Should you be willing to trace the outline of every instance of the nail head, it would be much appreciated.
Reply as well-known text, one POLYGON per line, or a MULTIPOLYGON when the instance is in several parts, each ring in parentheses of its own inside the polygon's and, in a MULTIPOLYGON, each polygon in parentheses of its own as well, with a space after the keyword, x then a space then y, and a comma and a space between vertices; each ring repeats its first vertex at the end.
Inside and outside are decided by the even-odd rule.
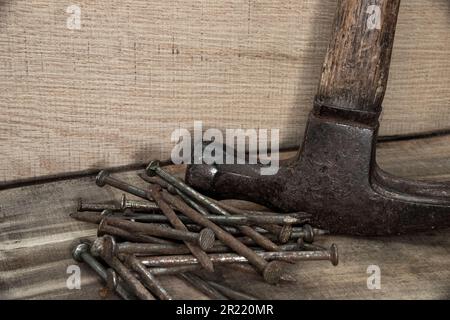
POLYGON ((79 262, 81 262, 83 261, 82 257, 81 257, 83 253, 85 253, 89 251, 89 245, 85 243, 81 243, 74 247, 74 248, 72 251, 72 255, 73 259, 79 262))
POLYGON ((273 262, 268 262, 266 266, 263 271, 263 277, 267 283, 272 284, 277 284, 280 280, 283 273, 283 271, 284 263, 279 261, 271 261, 273 262))
POLYGON ((101 171, 100 171, 96 177, 96 184, 100 187, 106 186, 104 185, 106 184, 105 179, 109 176, 109 172, 103 170, 101 171))
POLYGON ((214 231, 208 228, 205 228, 201 230, 199 234, 199 244, 202 249, 205 250, 212 248, 215 242, 215 235, 214 231))
POLYGON ((338 248, 336 244, 333 243, 330 248, 330 260, 333 266, 337 266, 339 262, 338 248))

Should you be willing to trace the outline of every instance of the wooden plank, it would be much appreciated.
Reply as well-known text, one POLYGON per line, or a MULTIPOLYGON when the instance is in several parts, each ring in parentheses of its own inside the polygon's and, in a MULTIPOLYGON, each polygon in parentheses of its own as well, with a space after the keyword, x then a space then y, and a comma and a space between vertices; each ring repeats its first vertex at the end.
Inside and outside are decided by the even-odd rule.
MULTIPOLYGON (((77 1, 81 9, 81 30, 67 30, 67 4, 52 0, 7 0, 0 3, 0 137, 2 149, 0 156, 0 181, 108 166, 118 166, 152 158, 167 158, 173 145, 169 137, 175 128, 193 128, 193 120, 202 120, 205 127, 226 128, 280 128, 281 147, 287 147, 299 144, 316 89, 332 23, 336 2, 332 0, 285 1, 281 4, 270 1, 233 0, 224 2, 135 0, 131 1, 77 1)), ((447 0, 404 0, 401 6, 381 129, 383 135, 403 134, 449 128, 450 73, 449 6, 447 0)))
MULTIPOLYGON (((115 199, 119 199, 120 195, 117 191, 106 188, 102 189, 95 185, 94 178, 71 180, 4 191, 0 195, 1 210, 0 229, 0 299, 111 299, 116 297, 112 295, 108 295, 97 275, 86 266, 71 259, 71 248, 80 239, 93 239, 95 235, 95 225, 78 222, 67 216, 76 209, 77 198, 81 198, 94 201, 101 199, 107 201, 115 199), (71 265, 79 265, 81 269, 81 290, 69 290, 66 285, 68 276, 67 267, 71 265)), ((195 299, 204 299, 205 296, 186 285, 179 279, 172 277, 164 277, 162 281, 176 298, 189 297, 195 299)), ((122 178, 131 180, 138 185, 144 186, 133 172, 122 174, 122 178)))
POLYGON ((428 180, 450 180, 450 135, 444 135, 439 137, 396 142, 386 142, 377 144, 377 160, 381 168, 389 172, 403 177, 416 178, 428 180))
MULTIPOLYGON (((95 185, 93 177, 62 181, 7 190, 0 192, 0 299, 111 299, 115 297, 106 295, 103 285, 88 268, 71 260, 70 249, 77 239, 94 237, 96 226, 72 220, 68 215, 75 210, 77 198, 95 201, 112 201, 120 198, 120 192, 107 187, 101 189, 95 185), (82 290, 70 290, 66 288, 67 266, 77 263, 82 269, 82 290)), ((370 238, 335 236, 324 237, 318 242, 327 245, 336 242, 340 250, 341 262, 337 268, 325 262, 300 263, 289 268, 297 280, 296 284, 288 283, 277 286, 269 286, 255 276, 221 270, 219 274, 228 285, 261 298, 272 299, 448 299, 450 290, 450 229, 400 237, 378 237, 370 238), (369 265, 378 265, 381 270, 381 290, 368 290, 366 284, 368 275, 366 271, 369 265)), ((378 157, 384 168, 391 172, 426 178, 438 178, 450 173, 450 162, 439 152, 432 152, 450 147, 449 137, 439 137, 425 140, 384 143, 380 145, 378 157)), ((173 276, 162 279, 170 292, 177 298, 205 299, 203 295, 173 276)), ((116 175, 138 186, 146 186, 133 171, 116 175)), ((174 167, 175 173, 182 174, 182 167, 174 167)))

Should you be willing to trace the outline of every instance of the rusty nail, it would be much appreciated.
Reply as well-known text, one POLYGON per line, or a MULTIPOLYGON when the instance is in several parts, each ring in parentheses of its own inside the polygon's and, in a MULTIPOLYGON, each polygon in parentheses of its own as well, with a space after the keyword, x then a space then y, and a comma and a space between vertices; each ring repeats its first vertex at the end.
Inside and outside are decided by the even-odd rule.
POLYGON ((138 274, 140 278, 148 289, 161 300, 173 300, 172 296, 171 296, 158 280, 154 276, 154 275, 147 270, 141 263, 140 261, 136 259, 133 255, 126 255, 124 258, 125 264, 127 265, 138 274))
MULTIPOLYGON (((156 174, 182 192, 187 196, 197 201, 201 205, 213 213, 220 215, 228 216, 231 214, 208 198, 196 191, 174 176, 161 169, 159 165, 159 161, 151 161, 146 169, 146 173, 150 176, 156 174)), ((245 226, 238 227, 241 232, 255 240, 260 246, 267 250, 276 251, 278 250, 277 245, 271 241, 271 240, 260 234, 250 227, 245 226)), ((169 202, 173 205, 175 203, 169 202)), ((171 199, 174 199, 173 195, 171 199)))
POLYGON ((164 199, 169 203, 173 205, 185 215, 192 219, 196 223, 212 230, 213 230, 217 238, 234 251, 247 258, 249 262, 253 265, 262 273, 263 277, 267 282, 272 284, 277 283, 282 273, 282 263, 276 261, 268 262, 259 256, 252 250, 240 242, 234 237, 193 209, 180 199, 166 192, 162 193, 164 199))
MULTIPOLYGON (((260 225, 264 224, 267 220, 277 220, 281 223, 284 221, 291 221, 293 220, 288 220, 284 217, 276 216, 266 216, 262 217, 258 216, 249 216, 237 215, 229 216, 209 215, 205 215, 206 218, 218 224, 223 225, 235 226, 248 225, 260 225)), ((133 219, 141 221, 159 223, 165 223, 169 221, 167 217, 163 215, 157 214, 148 214, 136 213, 132 211, 126 212, 126 214, 116 214, 111 211, 107 211, 111 213, 110 215, 116 217, 120 218, 133 219)), ((192 220, 182 215, 178 215, 178 218, 184 223, 192 223, 192 220)), ((287 225, 285 226, 289 227, 292 225, 287 225)))
POLYGON ((156 176, 153 176, 151 177, 146 174, 142 173, 139 173, 138 176, 145 181, 152 184, 156 184, 160 186, 165 189, 167 189, 171 186, 167 182, 160 178, 156 176))
POLYGON ((145 190, 129 184, 125 182, 112 177, 108 171, 103 170, 98 173, 98 174, 96 178, 96 184, 101 187, 108 185, 137 196, 142 198, 147 199, 146 192, 145 190))
POLYGON ((174 194, 178 194, 187 204, 197 211, 205 216, 209 216, 210 214, 208 210, 194 201, 188 196, 186 195, 178 189, 170 185, 167 189, 170 193, 174 194), (172 192, 170 191, 173 190, 172 192))
MULTIPOLYGON (((112 249, 115 254, 130 254, 143 256, 146 255, 174 255, 189 254, 190 250, 183 244, 173 244, 175 243, 165 244, 139 243, 125 242, 120 243, 116 243, 112 249)), ((104 241, 103 237, 99 237, 92 243, 92 254, 95 256, 99 256, 104 249, 104 241)), ((219 241, 214 246, 206 250, 209 253, 225 253, 230 252, 230 248, 221 244, 219 241)), ((299 249, 299 245, 296 243, 291 244, 287 244, 279 246, 281 251, 294 251, 299 249)), ((254 245, 254 241, 248 241, 248 245, 254 245)), ((261 249, 256 248, 256 252, 261 249)))
POLYGON ((134 211, 143 212, 150 212, 159 211, 160 209, 158 205, 154 202, 140 200, 142 201, 128 199, 125 194, 122 194, 121 200, 120 203, 120 209, 123 210, 130 209, 134 211))
MULTIPOLYGON (((176 229, 186 232, 189 231, 180 219, 175 212, 166 201, 162 199, 161 192, 161 187, 157 185, 153 185, 149 191, 150 195, 155 201, 169 221, 172 226, 176 229)), ((189 250, 198 260, 203 267, 208 271, 213 272, 214 268, 212 263, 207 254, 199 247, 186 241, 184 243, 189 250)), ((211 247, 212 245, 215 243, 211 243, 211 247)))
POLYGON ((132 233, 126 230, 108 225, 106 220, 102 219, 98 225, 97 236, 100 237, 104 235, 109 235, 116 236, 122 239, 130 241, 149 243, 156 244, 173 244, 173 242, 168 240, 158 238, 147 235, 136 233, 132 233))
POLYGON ((115 211, 120 209, 116 204, 108 203, 89 203, 80 198, 77 203, 77 211, 81 212, 84 211, 98 211, 100 212, 107 209, 115 211))
POLYGON ((166 267, 162 267, 148 268, 149 272, 156 276, 165 275, 176 275, 182 273, 188 272, 197 271, 202 269, 201 265, 181 265, 183 266, 166 267))
POLYGON ((115 291, 119 283, 119 278, 117 274, 112 268, 108 268, 106 271, 106 284, 107 288, 111 291, 115 291))
MULTIPOLYGON (((338 252, 336 244, 332 244, 329 250, 321 251, 292 251, 270 252, 255 252, 258 257, 269 260, 287 259, 299 261, 316 260, 329 260, 335 267, 338 263, 338 252)), ((196 258, 188 255, 176 255, 174 256, 148 257, 142 257, 141 263, 149 267, 166 267, 180 265, 197 264, 198 262, 196 258)), ((210 254, 210 257, 213 262, 223 264, 248 262, 246 257, 230 253, 225 253, 221 254, 210 254)))
MULTIPOLYGON (((85 243, 81 243, 76 245, 72 251, 72 256, 76 261, 80 262, 84 262, 92 268, 100 277, 103 281, 108 282, 108 270, 98 261, 90 254, 90 248, 89 244, 85 243)), ((134 298, 121 284, 117 284, 114 288, 114 291, 121 297, 126 300, 133 300, 134 298)))
POLYGON ((124 229, 133 232, 145 234, 152 236, 160 237, 177 240, 188 241, 198 244, 203 249, 207 249, 213 246, 215 238, 214 231, 207 228, 202 229, 199 233, 190 232, 190 231, 179 230, 151 223, 142 223, 129 221, 117 218, 106 217, 106 224, 124 229))
MULTIPOLYGON (((145 300, 155 300, 155 298, 141 283, 125 265, 111 252, 102 252, 101 258, 117 272, 127 285, 128 288, 139 298, 145 300)), ((109 236, 104 236, 105 240, 105 249, 110 249, 114 247, 114 241, 113 237, 109 236)))
POLYGON ((211 201, 206 197, 199 193, 176 177, 172 175, 160 168, 159 161, 155 160, 150 162, 146 169, 147 176, 152 176, 157 175, 167 182, 171 184, 190 198, 194 199, 209 210, 216 214, 223 215, 230 215, 227 211, 223 209, 212 201, 211 201))

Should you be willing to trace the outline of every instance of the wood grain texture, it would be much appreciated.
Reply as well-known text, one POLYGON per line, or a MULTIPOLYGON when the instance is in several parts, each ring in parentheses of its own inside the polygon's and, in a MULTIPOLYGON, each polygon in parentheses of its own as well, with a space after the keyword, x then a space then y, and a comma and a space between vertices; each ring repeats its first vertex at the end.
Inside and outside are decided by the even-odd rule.
POLYGON ((314 103, 340 109, 376 113, 380 111, 386 88, 389 73, 390 63, 399 8, 401 0, 380 0, 374 1, 364 0, 360 1, 346 0, 339 0, 337 12, 334 20, 333 31, 324 62, 318 91, 314 103))
MULTIPOLYGON (((100 188, 96 186, 93 177, 88 177, 7 190, 0 192, 0 298, 7 299, 111 299, 115 296, 106 295, 102 284, 91 270, 71 260, 70 249, 79 238, 91 238, 95 236, 95 226, 73 220, 68 215, 75 210, 79 197, 92 201, 112 201, 120 199, 120 193, 110 187, 100 188), (67 265, 78 264, 82 270, 82 290, 67 290, 67 265)), ((328 245, 334 242, 339 246, 341 261, 337 268, 323 262, 299 263, 290 267, 297 280, 297 284, 285 284, 278 286, 270 286, 264 283, 256 276, 223 270, 219 275, 232 287, 264 299, 450 299, 450 230, 443 230, 399 237, 381 238, 341 237, 332 236, 321 239, 320 243, 328 245), (366 270, 369 265, 378 265, 381 269, 381 290, 368 290, 366 284, 368 274, 366 270)), ((384 169, 394 174, 403 174, 411 177, 432 178, 448 177, 450 170, 450 161, 441 154, 450 148, 449 136, 418 141, 391 142, 381 144, 377 156, 384 169), (393 150, 401 150, 400 155, 393 150), (440 152, 429 152, 433 149, 440 152)), ((206 299, 206 297, 175 277, 164 277, 162 281, 176 298, 206 299)), ((116 176, 139 186, 146 186, 133 170, 116 176)), ((172 167, 173 173, 182 174, 183 167, 172 167)))
MULTIPOLYGON (((0 181, 100 167, 121 165, 154 158, 167 158, 173 146, 169 135, 178 127, 192 129, 194 120, 202 120, 205 127, 228 128, 280 128, 281 147, 288 147, 300 144, 307 115, 311 108, 332 26, 336 5, 335 0, 273 1, 234 0, 228 1, 149 1, 145 0, 121 1, 77 1, 81 8, 81 30, 68 30, 66 26, 66 9, 73 2, 48 0, 2 0, 0 7, 0 181)), ((447 0, 411 0, 401 3, 381 130, 381 134, 400 134, 450 128, 450 40, 450 6, 447 0)))

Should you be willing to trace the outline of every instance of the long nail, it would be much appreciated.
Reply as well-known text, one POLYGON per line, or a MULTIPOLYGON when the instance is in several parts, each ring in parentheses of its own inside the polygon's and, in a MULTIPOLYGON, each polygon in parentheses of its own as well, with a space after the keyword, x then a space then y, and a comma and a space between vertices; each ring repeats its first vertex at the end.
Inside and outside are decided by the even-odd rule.
POLYGON ((145 190, 129 184, 125 182, 112 177, 108 171, 103 170, 101 171, 100 171, 96 178, 96 184, 101 187, 108 185, 137 196, 142 198, 147 199, 146 192, 145 190))
MULTIPOLYGON (((262 216, 269 215, 282 216, 284 215, 293 216, 299 219, 297 223, 302 224, 307 222, 312 215, 304 212, 298 212, 286 214, 266 212, 241 209, 205 196, 209 201, 214 203, 228 212, 234 215, 264 215, 262 216)), ((275 224, 266 224, 261 226, 266 230, 273 234, 277 236, 278 241, 283 244, 288 242, 291 237, 294 228, 288 224, 284 224, 283 226, 279 226, 275 224)), ((322 230, 319 232, 315 232, 316 235, 321 234, 326 234, 321 232, 322 230)), ((257 231, 261 233, 258 229, 257 231)))
POLYGON ((266 250, 273 251, 278 251, 280 250, 278 245, 274 243, 274 242, 264 235, 258 232, 254 229, 252 227, 246 226, 238 226, 237 228, 239 229, 242 234, 250 238, 255 241, 256 245, 257 244, 266 250))
MULTIPOLYGON (((103 280, 107 283, 108 277, 108 272, 106 268, 90 254, 90 246, 86 243, 81 243, 74 247, 72 252, 72 256, 76 261, 80 262, 84 262, 92 268, 101 278, 103 280)), ((129 293, 127 291, 121 284, 117 284, 114 289, 119 296, 126 300, 134 300, 135 298, 129 293)))
POLYGON ((173 242, 171 241, 147 235, 136 233, 132 233, 126 230, 108 225, 106 220, 102 219, 99 224, 97 234, 98 237, 102 237, 104 235, 109 235, 116 236, 124 240, 154 244, 158 244, 167 245, 173 244, 173 242))
MULTIPOLYGON (((198 265, 184 265, 169 267, 156 267, 147 269, 156 276, 169 275, 176 275, 182 273, 189 272, 198 271, 202 269, 201 265, 197 264, 198 265)), ((233 269, 237 271, 258 275, 258 271, 250 265, 246 263, 231 263, 223 266, 229 269, 233 269)), ((291 274, 284 272, 281 277, 280 280, 288 282, 297 282, 296 278, 291 274)))
MULTIPOLYGON (((260 218, 259 216, 247 216, 239 215, 227 216, 209 215, 205 215, 206 218, 218 224, 223 225, 233 226, 250 225, 263 225, 265 220, 270 219, 278 219, 281 223, 287 218, 281 217, 268 216, 260 218)), ((158 214, 144 214, 132 212, 127 214, 113 213, 110 210, 112 216, 117 218, 121 218, 137 220, 144 222, 164 223, 169 222, 168 218, 166 216, 158 214)), ((180 220, 184 223, 194 223, 191 219, 182 215, 177 215, 180 220)), ((160 210, 159 206, 157 210, 160 210)), ((94 215, 91 212, 90 215, 94 215)), ((141 209, 137 209, 138 211, 141 209)))
POLYGON ((97 236, 100 237, 107 234, 119 237, 125 240, 139 242, 151 243, 160 244, 173 244, 173 242, 171 241, 137 233, 131 233, 125 230, 111 226, 107 225, 106 221, 103 218, 110 215, 108 210, 103 210, 102 214, 98 213, 91 213, 81 212, 71 213, 70 216, 75 219, 81 221, 93 223, 98 224, 97 236))
MULTIPOLYGON (((301 238, 310 242, 314 240, 315 236, 329 233, 325 230, 313 228, 305 223, 304 227, 293 227, 287 224, 286 226, 292 230, 288 230, 289 240, 295 240, 301 238)), ((255 231, 266 236, 269 239, 275 241, 280 240, 280 232, 282 232, 282 227, 274 225, 270 225, 270 232, 267 230, 259 227, 255 227, 255 231)), ((240 235, 244 233, 233 226, 222 226, 222 228, 232 235, 240 235)), ((194 226, 192 230, 196 230, 194 226)), ((285 241, 281 243, 287 243, 285 241)), ((191 227, 192 225, 187 226, 191 227)))
POLYGON ((144 265, 132 255, 126 255, 124 258, 125 264, 129 266, 134 271, 139 274, 140 278, 147 288, 155 295, 162 300, 173 300, 172 296, 168 292, 154 276, 154 275, 147 270, 144 265))
MULTIPOLYGON (((117 254, 131 254, 143 256, 144 255, 178 255, 191 253, 188 247, 182 244, 162 244, 140 243, 121 242, 123 243, 117 243, 113 251, 117 254)), ((231 249, 227 246, 217 244, 205 251, 209 253, 229 253, 231 249)), ((95 256, 100 255, 99 252, 103 250, 103 238, 99 237, 93 242, 92 248, 95 248, 95 256)), ((288 244, 280 246, 281 251, 294 251, 299 249, 299 245, 296 243, 294 244, 288 244)), ((255 245, 255 243, 250 241, 246 244, 255 245)), ((261 251, 261 248, 256 248, 255 251, 261 251)))
POLYGON ((156 224, 133 222, 117 218, 105 217, 106 223, 109 225, 117 227, 133 232, 145 234, 153 236, 160 237, 177 240, 187 241, 195 243, 199 245, 202 249, 206 249, 212 247, 215 238, 212 230, 207 228, 203 229, 200 233, 196 233, 188 231, 178 230, 172 228, 164 227, 160 225, 156 224))
POLYGON ((118 205, 117 204, 105 203, 89 203, 80 198, 81 199, 78 199, 77 207, 77 211, 81 212, 84 211, 96 211, 100 212, 104 210, 111 210, 115 211, 120 209, 118 205))
POLYGON ((105 248, 111 249, 107 253, 101 256, 104 261, 112 268, 116 271, 125 282, 130 290, 139 298, 145 300, 155 300, 155 298, 141 283, 125 265, 113 254, 112 249, 114 245, 114 239, 110 236, 105 236, 105 248))
POLYGON ((170 193, 179 195, 188 205, 200 213, 205 216, 210 216, 210 214, 208 210, 194 201, 188 196, 186 195, 178 189, 172 186, 169 186, 167 189, 170 193), (171 188, 175 191, 173 192, 170 191, 171 188))
POLYGON ((152 274, 156 276, 167 275, 177 275, 181 273, 196 271, 201 270, 202 266, 198 264, 199 265, 186 265, 170 267, 164 267, 150 268, 148 269, 152 274))
MULTIPOLYGON (((115 245, 113 249, 114 253, 118 255, 123 254, 130 254, 143 256, 144 255, 178 255, 191 253, 189 248, 182 244, 162 244, 140 243, 122 242, 115 245)), ((92 252, 95 256, 99 256, 104 249, 104 239, 100 236, 92 243, 92 252)), ((226 253, 230 252, 230 248, 226 246, 218 244, 206 250, 209 253, 226 253)), ((281 251, 294 251, 299 249, 299 245, 296 243, 294 244, 288 244, 280 246, 281 251)), ((254 243, 248 243, 254 245, 254 243)))
POLYGON ((181 278, 186 281, 190 284, 213 300, 228 300, 226 296, 225 296, 217 290, 209 285, 208 282, 207 282, 196 275, 189 273, 184 273, 177 275, 181 278))
MULTIPOLYGON (((181 220, 179 218, 175 212, 170 206, 170 205, 163 200, 161 194, 161 187, 156 185, 152 185, 149 190, 151 196, 174 228, 181 231, 188 232, 188 230, 181 220)), ((207 254, 199 247, 186 241, 184 243, 190 251, 198 260, 203 267, 210 272, 214 271, 213 265, 207 254)))
MULTIPOLYGON (((161 169, 158 161, 153 161, 147 166, 146 171, 147 175, 151 176, 156 174, 157 175, 172 185, 187 196, 197 201, 200 205, 204 207, 213 213, 226 216, 231 215, 227 211, 222 208, 208 198, 204 196, 174 176, 161 169)), ((246 226, 241 226, 237 228, 239 228, 241 232, 255 240, 260 246, 267 250, 276 251, 278 250, 277 245, 271 241, 271 240, 260 234, 250 227, 246 226)), ((172 204, 174 203, 168 202, 172 204)))
POLYGON ((207 198, 212 202, 223 208, 223 209, 232 214, 241 215, 273 215, 284 216, 282 215, 290 216, 294 216, 299 219, 306 219, 311 218, 312 215, 305 212, 280 213, 274 212, 264 211, 260 211, 241 209, 224 202, 213 199, 206 196, 205 197, 207 198))
MULTIPOLYGON (((139 176, 146 181, 158 184, 164 188, 169 189, 171 187, 175 186, 176 193, 182 197, 189 205, 204 215, 208 215, 208 212, 204 208, 193 201, 185 194, 189 195, 204 205, 217 214, 223 215, 227 215, 230 213, 241 215, 259 215, 263 216, 271 213, 267 212, 255 211, 239 209, 219 201, 212 199, 197 192, 177 178, 171 175, 160 168, 158 161, 152 161, 146 168, 147 177, 141 174, 139 176), (159 175, 161 177, 154 177, 155 174, 159 175)), ((277 229, 273 233, 277 235, 281 243, 286 243, 290 239, 292 228, 290 225, 283 225, 283 227, 278 228, 278 226, 274 225, 272 226, 277 229)), ((289 214, 298 219, 298 223, 302 223, 307 222, 311 215, 304 212, 297 212, 289 214)), ((267 240, 259 244, 267 250, 274 250, 276 249, 273 243, 267 242, 267 240)), ((254 232, 247 230, 247 232, 251 237, 256 236, 254 232)), ((282 216, 288 214, 272 214, 275 216, 282 216)), ((267 223, 266 227, 271 227, 267 223)))
MULTIPOLYGON (((302 247, 297 243, 288 243, 286 244, 278 245, 278 251, 295 251, 300 249, 302 247)), ((248 246, 257 246, 257 245, 254 240, 248 237, 236 237, 237 240, 244 244, 248 246)), ((220 241, 216 241, 214 246, 212 249, 223 246, 222 242, 220 241)))
POLYGON ((240 242, 234 237, 190 207, 179 198, 173 196, 166 192, 163 192, 163 198, 169 203, 173 205, 196 223, 212 230, 213 230, 217 238, 234 251, 247 258, 249 262, 259 270, 267 282, 272 284, 277 283, 282 273, 282 268, 283 264, 281 262, 273 261, 269 263, 259 256, 252 250, 240 242))
POLYGON ((160 209, 158 205, 154 202, 150 201, 147 201, 129 200, 124 193, 122 196, 120 203, 120 208, 122 211, 128 209, 139 212, 149 212, 160 211, 160 209))
POLYGON ((199 193, 176 177, 171 175, 159 167, 159 161, 151 161, 147 167, 146 170, 147 175, 151 177, 152 176, 157 175, 167 182, 175 187, 186 195, 195 200, 213 213, 221 215, 229 215, 229 213, 225 210, 220 207, 206 197, 199 193))
MULTIPOLYGON (((338 263, 338 253, 336 245, 334 243, 329 250, 323 251, 293 251, 271 252, 253 252, 257 255, 262 258, 269 260, 286 259, 300 261, 327 260, 336 266, 338 263)), ((198 262, 195 257, 184 255, 175 255, 177 256, 145 257, 141 258, 141 262, 146 266, 151 267, 165 267, 181 265, 197 264, 198 262)), ((210 254, 211 260, 215 263, 223 264, 248 262, 249 261, 246 257, 235 254, 227 253, 222 254, 210 254)))

